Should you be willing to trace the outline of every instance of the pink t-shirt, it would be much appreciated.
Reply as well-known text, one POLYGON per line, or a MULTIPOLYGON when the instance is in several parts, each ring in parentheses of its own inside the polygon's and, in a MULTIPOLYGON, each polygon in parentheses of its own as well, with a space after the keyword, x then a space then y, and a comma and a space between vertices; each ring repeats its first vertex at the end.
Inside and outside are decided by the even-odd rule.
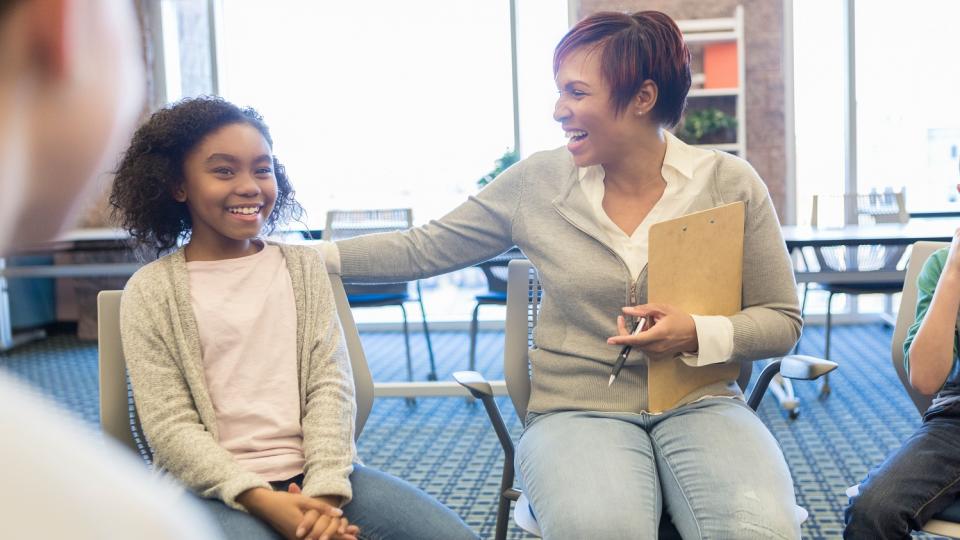
POLYGON ((221 446, 230 452, 242 467, 261 476, 268 481, 286 480, 303 472, 305 461, 303 452, 296 339, 297 321, 293 288, 284 257, 277 246, 266 245, 257 254, 235 259, 187 262, 191 300, 198 328, 206 383, 216 414, 221 446))

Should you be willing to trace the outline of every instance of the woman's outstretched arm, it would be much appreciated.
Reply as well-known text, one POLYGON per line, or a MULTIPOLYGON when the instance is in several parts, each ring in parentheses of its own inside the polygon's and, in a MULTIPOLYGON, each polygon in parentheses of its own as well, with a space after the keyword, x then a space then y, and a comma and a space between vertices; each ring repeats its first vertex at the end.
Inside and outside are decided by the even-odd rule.
POLYGON ((350 281, 364 283, 409 281, 449 272, 487 260, 506 251, 514 245, 513 230, 523 193, 523 161, 507 170, 481 191, 441 218, 407 231, 375 234, 335 242, 339 252, 341 274, 350 281))

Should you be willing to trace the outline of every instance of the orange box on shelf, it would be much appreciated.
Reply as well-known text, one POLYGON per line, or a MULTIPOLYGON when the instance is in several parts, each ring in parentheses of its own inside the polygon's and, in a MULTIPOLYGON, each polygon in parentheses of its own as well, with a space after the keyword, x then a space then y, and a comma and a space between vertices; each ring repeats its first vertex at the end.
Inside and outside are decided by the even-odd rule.
POLYGON ((713 43, 704 45, 704 72, 705 76, 704 87, 708 89, 729 88, 738 88, 738 59, 736 42, 728 42, 726 43, 713 43))

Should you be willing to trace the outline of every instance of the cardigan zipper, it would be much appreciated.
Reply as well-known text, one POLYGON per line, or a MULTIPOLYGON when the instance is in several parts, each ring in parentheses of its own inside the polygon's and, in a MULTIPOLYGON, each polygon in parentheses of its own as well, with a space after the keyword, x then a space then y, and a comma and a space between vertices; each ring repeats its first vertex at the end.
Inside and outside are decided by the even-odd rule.
POLYGON ((636 284, 630 275, 629 267, 619 254, 602 240, 598 238, 580 226, 573 220, 568 217, 556 204, 554 208, 561 216, 565 220, 575 228, 596 241, 606 249, 620 261, 622 267, 625 271, 630 284, 626 291, 627 305, 633 306, 635 304, 636 284))

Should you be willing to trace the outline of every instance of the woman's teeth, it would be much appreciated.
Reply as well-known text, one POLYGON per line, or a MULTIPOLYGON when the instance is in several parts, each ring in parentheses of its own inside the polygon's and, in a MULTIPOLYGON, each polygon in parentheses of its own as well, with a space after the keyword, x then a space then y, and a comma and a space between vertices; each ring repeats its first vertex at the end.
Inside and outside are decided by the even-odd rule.
POLYGON ((260 210, 261 207, 257 206, 251 206, 249 207, 240 207, 228 208, 228 211, 231 213, 243 215, 250 215, 257 214, 260 210))
POLYGON ((574 141, 578 141, 581 140, 587 136, 587 132, 580 130, 572 130, 565 133, 568 138, 574 141))

